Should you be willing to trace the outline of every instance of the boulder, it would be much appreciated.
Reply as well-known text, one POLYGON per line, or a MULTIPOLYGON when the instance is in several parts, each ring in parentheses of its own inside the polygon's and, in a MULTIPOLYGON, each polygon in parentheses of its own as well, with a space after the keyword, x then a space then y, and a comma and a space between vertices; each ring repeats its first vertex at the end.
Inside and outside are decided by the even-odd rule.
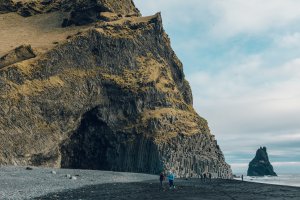
POLYGON ((19 62, 29 59, 33 58, 36 56, 30 45, 22 45, 18 47, 4 55, 5 56, 0 57, 0 69, 9 65, 19 62))
POLYGON ((114 21, 120 18, 116 13, 108 12, 101 12, 99 16, 100 18, 100 20, 107 21, 107 22, 112 21, 114 21))
POLYGON ((11 0, 0 0, 0 14, 2 14, 16 11, 16 7, 13 1, 11 0))
POLYGON ((33 168, 31 167, 27 167, 24 169, 29 170, 33 170, 33 168))

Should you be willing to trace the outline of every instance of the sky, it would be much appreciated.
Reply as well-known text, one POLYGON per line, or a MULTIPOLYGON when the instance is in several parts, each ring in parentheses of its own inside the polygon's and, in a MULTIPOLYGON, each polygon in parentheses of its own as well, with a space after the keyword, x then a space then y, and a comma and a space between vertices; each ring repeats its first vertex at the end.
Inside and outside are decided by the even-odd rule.
POLYGON ((234 173, 246 173, 249 163, 253 158, 257 149, 261 146, 266 146, 274 168, 277 173, 300 173, 300 0, 253 0, 249 1, 237 0, 164 0, 160 1, 146 0, 133 0, 144 16, 152 15, 158 12, 162 13, 164 27, 171 40, 173 48, 184 65, 185 74, 192 87, 194 99, 194 107, 200 115, 208 120, 211 131, 216 136, 227 161, 232 167, 234 173))

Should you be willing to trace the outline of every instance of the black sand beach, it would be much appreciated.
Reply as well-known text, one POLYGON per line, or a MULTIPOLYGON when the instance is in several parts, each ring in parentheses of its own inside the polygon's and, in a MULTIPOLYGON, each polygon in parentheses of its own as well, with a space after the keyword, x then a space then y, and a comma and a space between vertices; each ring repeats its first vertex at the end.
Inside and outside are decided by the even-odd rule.
POLYGON ((43 168, 34 168, 31 170, 27 170, 23 167, 16 167, 10 166, 0 168, 0 200, 21 200, 25 199, 46 200, 87 200, 130 199, 137 200, 148 199, 155 200, 155 199, 176 200, 245 200, 300 200, 300 187, 294 187, 264 184, 249 182, 243 182, 235 180, 226 180, 214 179, 210 182, 203 182, 199 179, 175 179, 176 188, 170 191, 165 180, 163 190, 159 190, 159 185, 158 176, 154 175, 120 172, 63 169, 43 168), (69 179, 68 174, 77 178, 75 179, 69 179))
POLYGON ((73 190, 68 190, 63 192, 53 193, 42 197, 34 198, 37 200, 67 199, 88 200, 99 199, 103 200, 110 199, 134 199, 138 200, 145 199, 162 199, 169 200, 173 199, 184 200, 257 200, 300 200, 300 188, 294 187, 283 186, 254 183, 244 182, 233 180, 214 180, 211 182, 202 182, 198 179, 191 179, 189 180, 176 180, 176 189, 170 190, 168 189, 167 182, 165 182, 164 189, 160 191, 158 187, 158 182, 150 181, 135 183, 119 183, 105 184, 89 186, 73 190))

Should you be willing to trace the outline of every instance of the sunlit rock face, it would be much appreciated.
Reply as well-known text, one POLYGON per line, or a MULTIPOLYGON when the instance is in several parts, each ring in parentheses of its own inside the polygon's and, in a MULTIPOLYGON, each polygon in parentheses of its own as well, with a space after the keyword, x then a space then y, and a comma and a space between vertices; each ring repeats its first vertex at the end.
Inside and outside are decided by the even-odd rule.
POLYGON ((2 34, 0 52, 2 61, 6 63, 0 70, 0 164, 11 165, 30 165, 54 167, 158 173, 162 170, 172 169, 179 177, 197 177, 204 172, 210 172, 219 177, 232 178, 231 168, 226 162, 219 146, 208 128, 207 121, 199 116, 193 108, 191 89, 184 76, 182 64, 172 50, 169 39, 163 28, 160 14, 142 18, 131 0, 123 1, 106 0, 96 1, 38 0, 40 1, 0 1, 0 22, 2 34), (18 48, 24 49, 15 57, 18 48), (16 23, 12 27, 11 22, 16 23), (12 55, 8 61, 8 55, 12 55))
POLYGON ((249 176, 266 176, 264 175, 272 176, 276 176, 278 175, 274 172, 273 167, 270 162, 269 160, 267 151, 266 147, 261 147, 257 150, 255 158, 249 163, 249 166, 247 174, 249 176))

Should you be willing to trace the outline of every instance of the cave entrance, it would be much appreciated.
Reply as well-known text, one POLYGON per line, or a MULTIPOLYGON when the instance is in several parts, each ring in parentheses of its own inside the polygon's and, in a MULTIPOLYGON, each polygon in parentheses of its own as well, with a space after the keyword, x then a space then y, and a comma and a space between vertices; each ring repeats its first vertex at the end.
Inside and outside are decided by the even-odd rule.
POLYGON ((99 116, 100 109, 96 108, 87 113, 83 116, 79 127, 67 140, 63 142, 60 148, 61 154, 61 168, 82 169, 102 170, 109 171, 125 171, 129 172, 158 173, 163 168, 163 164, 160 159, 157 147, 154 143, 152 138, 145 137, 141 134, 126 133, 112 130, 107 123, 102 120, 99 116))
POLYGON ((62 144, 61 149, 61 167, 64 168, 82 169, 113 170, 113 163, 111 158, 116 158, 118 156, 112 144, 116 141, 113 131, 108 127, 108 125, 97 117, 97 109, 93 109, 85 114, 77 131, 66 141, 62 144))

